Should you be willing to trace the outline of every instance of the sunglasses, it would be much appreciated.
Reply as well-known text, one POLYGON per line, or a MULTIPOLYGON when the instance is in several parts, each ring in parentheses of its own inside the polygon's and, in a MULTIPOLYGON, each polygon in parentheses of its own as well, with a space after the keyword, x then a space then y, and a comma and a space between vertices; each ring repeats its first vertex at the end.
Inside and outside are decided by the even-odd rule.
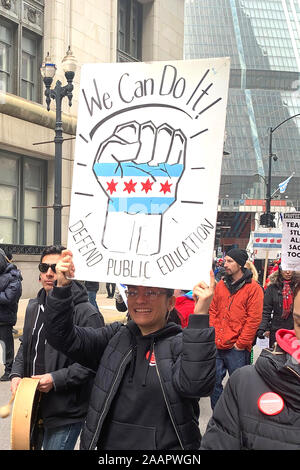
POLYGON ((51 269, 55 274, 56 270, 56 264, 39 263, 39 264, 38 268, 41 273, 46 273, 49 269, 50 267, 51 269))

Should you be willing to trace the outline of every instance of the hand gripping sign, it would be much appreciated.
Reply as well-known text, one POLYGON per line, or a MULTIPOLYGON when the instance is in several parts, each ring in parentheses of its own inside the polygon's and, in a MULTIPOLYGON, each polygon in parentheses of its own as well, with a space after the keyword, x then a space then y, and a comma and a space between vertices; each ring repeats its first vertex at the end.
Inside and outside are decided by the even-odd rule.
POLYGON ((163 215, 176 200, 178 183, 183 173, 186 153, 186 137, 180 129, 173 129, 169 124, 163 124, 157 127, 151 121, 140 123, 133 121, 117 125, 112 135, 101 143, 97 152, 93 167, 94 173, 101 187, 108 199, 106 218, 102 242, 105 247, 111 251, 122 252, 132 252, 142 255, 151 255, 159 252, 161 240, 161 228, 163 215), (122 233, 121 239, 112 237, 111 233, 122 233))

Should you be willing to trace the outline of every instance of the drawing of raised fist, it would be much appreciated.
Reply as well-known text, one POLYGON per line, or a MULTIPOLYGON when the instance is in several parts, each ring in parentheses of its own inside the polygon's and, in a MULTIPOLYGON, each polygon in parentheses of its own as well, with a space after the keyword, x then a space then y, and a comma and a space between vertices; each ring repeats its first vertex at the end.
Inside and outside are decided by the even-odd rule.
POLYGON ((162 216, 176 200, 178 184, 184 170, 186 150, 186 138, 181 130, 175 130, 167 124, 157 127, 150 121, 141 124, 133 121, 116 126, 112 135, 101 143, 97 152, 93 167, 94 173, 102 189, 108 197, 107 216, 102 242, 109 250, 122 252, 133 251, 139 254, 153 254, 159 252, 162 216), (118 236, 121 229, 122 237, 118 236))

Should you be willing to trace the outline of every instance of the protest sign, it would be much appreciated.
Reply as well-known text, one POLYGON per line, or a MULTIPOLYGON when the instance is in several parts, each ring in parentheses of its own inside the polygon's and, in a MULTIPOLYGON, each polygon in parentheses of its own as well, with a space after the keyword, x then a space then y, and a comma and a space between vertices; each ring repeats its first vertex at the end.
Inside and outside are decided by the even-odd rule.
POLYGON ((281 264, 283 270, 287 270, 300 271, 300 212, 284 213, 283 215, 282 224, 282 247, 281 264))
POLYGON ((190 289, 201 279, 208 280, 212 262, 222 158, 230 63, 228 58, 146 63, 88 64, 82 66, 72 192, 67 246, 73 252, 77 278, 81 279, 186 289, 190 289))
POLYGON ((277 228, 261 228, 260 230, 252 232, 251 236, 253 247, 253 253, 255 259, 265 259, 267 258, 272 259, 276 259, 280 256, 282 244, 282 235, 281 231, 277 228))

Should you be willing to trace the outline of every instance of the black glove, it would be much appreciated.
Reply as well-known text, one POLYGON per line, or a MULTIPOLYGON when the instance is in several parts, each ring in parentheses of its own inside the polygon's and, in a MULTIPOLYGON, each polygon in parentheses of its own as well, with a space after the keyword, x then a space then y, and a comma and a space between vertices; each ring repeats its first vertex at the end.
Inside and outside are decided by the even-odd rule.
POLYGON ((262 330, 258 330, 257 333, 257 337, 260 339, 265 339, 264 333, 266 333, 262 330))

